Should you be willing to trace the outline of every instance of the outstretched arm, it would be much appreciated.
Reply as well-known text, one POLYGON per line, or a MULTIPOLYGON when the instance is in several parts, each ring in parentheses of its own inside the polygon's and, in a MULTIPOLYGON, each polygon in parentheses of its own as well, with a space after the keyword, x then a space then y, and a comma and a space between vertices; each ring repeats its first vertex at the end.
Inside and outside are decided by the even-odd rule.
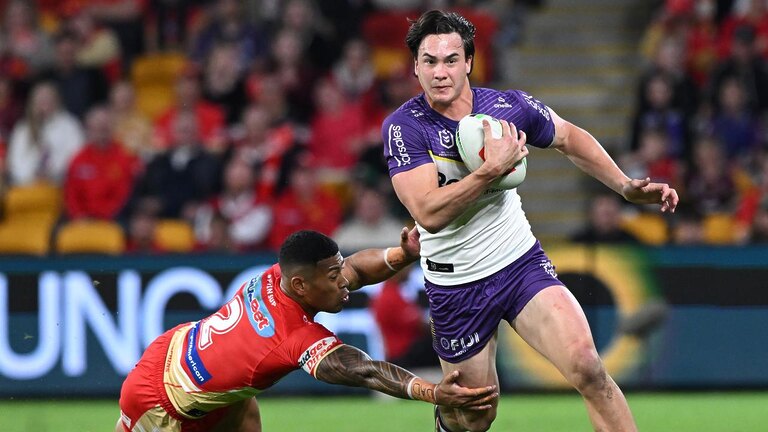
POLYGON ((585 130, 563 119, 550 109, 555 128, 555 135, 553 147, 567 156, 575 165, 588 174, 597 179, 629 201, 638 204, 660 204, 662 212, 670 211, 674 212, 679 200, 677 192, 667 184, 650 182, 650 178, 642 179, 631 179, 625 175, 615 162, 595 138, 585 130))
POLYGON ((349 282, 349 290, 352 291, 364 286, 384 281, 413 262, 419 259, 420 247, 418 230, 414 228, 410 230, 405 227, 401 230, 400 246, 386 249, 368 249, 352 254, 345 259, 345 264, 342 270, 343 275, 349 282))
POLYGON ((328 383, 367 388, 391 395, 403 399, 413 399, 439 405, 475 410, 489 409, 493 400, 498 397, 495 386, 476 388, 465 388, 457 384, 459 374, 457 370, 446 377, 438 384, 431 383, 394 364, 382 361, 374 361, 364 352, 349 345, 342 345, 321 360, 316 369, 315 378, 328 383))

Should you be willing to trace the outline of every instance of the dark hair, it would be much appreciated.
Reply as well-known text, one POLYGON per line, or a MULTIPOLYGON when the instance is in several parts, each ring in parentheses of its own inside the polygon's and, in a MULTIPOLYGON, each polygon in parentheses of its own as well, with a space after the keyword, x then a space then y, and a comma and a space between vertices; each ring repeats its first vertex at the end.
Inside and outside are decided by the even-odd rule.
POLYGON ((429 35, 436 34, 443 34, 458 33, 462 40, 466 58, 473 57, 475 52, 474 40, 476 29, 471 22, 461 15, 455 12, 449 12, 438 10, 432 10, 422 14, 420 18, 415 21, 409 19, 410 26, 405 41, 415 59, 418 55, 418 48, 424 38, 429 35))
POLYGON ((283 243, 280 249, 279 254, 278 261, 281 268, 296 266, 313 266, 321 260, 334 256, 340 251, 335 241, 323 234, 316 231, 306 230, 301 230, 290 235, 283 243))

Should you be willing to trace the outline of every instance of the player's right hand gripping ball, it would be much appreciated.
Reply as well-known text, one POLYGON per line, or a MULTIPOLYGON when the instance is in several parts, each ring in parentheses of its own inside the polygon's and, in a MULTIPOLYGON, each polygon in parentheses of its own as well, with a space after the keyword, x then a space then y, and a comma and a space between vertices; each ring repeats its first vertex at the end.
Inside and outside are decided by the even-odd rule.
MULTIPOLYGON (((483 114, 470 114, 460 120, 456 133, 456 143, 460 154, 465 164, 470 171, 475 171, 482 165, 485 160, 484 149, 484 133, 482 121, 487 120, 490 124, 492 133, 494 138, 500 138, 502 134, 502 126, 500 121, 491 116, 483 114)), ((514 166, 513 170, 505 175, 501 176, 493 183, 492 187, 507 189, 513 189, 520 185, 524 180, 527 172, 527 158, 524 158, 514 166)))

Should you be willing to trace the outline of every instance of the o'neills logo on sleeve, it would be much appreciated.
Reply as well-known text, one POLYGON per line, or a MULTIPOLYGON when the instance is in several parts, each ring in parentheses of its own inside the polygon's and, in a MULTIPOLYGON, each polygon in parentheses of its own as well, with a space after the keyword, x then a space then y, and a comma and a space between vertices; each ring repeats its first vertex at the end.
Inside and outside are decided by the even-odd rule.
POLYGON ((398 166, 407 165, 411 163, 411 158, 408 153, 404 143, 401 127, 400 125, 390 124, 388 131, 388 147, 390 155, 397 161, 398 166))
POLYGON ((298 366, 314 377, 315 369, 321 360, 335 348, 341 344, 341 341, 335 337, 326 337, 316 342, 299 357, 298 366))

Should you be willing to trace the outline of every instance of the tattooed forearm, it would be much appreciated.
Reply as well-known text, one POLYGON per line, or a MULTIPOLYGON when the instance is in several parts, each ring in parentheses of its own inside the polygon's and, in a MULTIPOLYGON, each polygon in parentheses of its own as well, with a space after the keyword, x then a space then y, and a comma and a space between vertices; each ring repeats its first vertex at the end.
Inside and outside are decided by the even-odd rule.
MULTIPOLYGON (((320 380, 329 383, 360 387, 364 387, 404 399, 409 398, 408 391, 408 385, 415 376, 406 370, 390 363, 371 360, 367 354, 349 345, 343 345, 323 359, 317 367, 315 377, 320 380)), ((412 393, 414 398, 423 399, 416 396, 417 391, 415 384, 419 383, 419 394, 429 391, 434 401, 433 386, 417 378, 412 386, 412 393)))
POLYGON ((436 399, 435 390, 436 385, 426 382, 419 378, 415 378, 411 386, 411 395, 413 399, 425 401, 431 403, 435 403, 436 399))

